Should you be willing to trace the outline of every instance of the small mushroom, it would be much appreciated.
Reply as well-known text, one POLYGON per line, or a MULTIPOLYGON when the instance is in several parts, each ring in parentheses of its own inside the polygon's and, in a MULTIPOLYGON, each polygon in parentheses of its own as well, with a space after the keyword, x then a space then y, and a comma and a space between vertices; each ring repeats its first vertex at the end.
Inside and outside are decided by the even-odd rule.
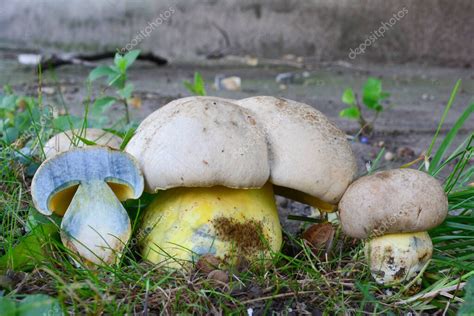
POLYGON ((274 186, 275 193, 312 206, 324 211, 333 211, 344 192, 355 176, 357 170, 356 161, 345 134, 332 123, 320 112, 309 105, 286 99, 267 96, 258 96, 236 101, 236 103, 251 112, 256 121, 260 124, 268 142, 271 174, 270 181, 274 186))
POLYGON ((339 203, 340 219, 343 231, 348 235, 355 238, 366 239, 366 255, 368 259, 372 275, 378 283, 389 285, 411 280, 431 258, 433 249, 431 239, 426 231, 435 227, 442 223, 447 216, 448 204, 447 197, 439 182, 434 178, 423 172, 411 169, 397 169, 379 172, 361 178, 350 185, 339 203))
POLYGON ((100 129, 92 128, 88 128, 83 130, 78 129, 74 130, 71 130, 57 134, 47 141, 44 146, 44 151, 47 159, 61 152, 63 152, 75 147, 83 147, 87 145, 80 139, 86 139, 95 143, 96 145, 105 146, 115 149, 119 149, 122 139, 113 134, 100 129))
POLYGON ((56 155, 44 161, 37 171, 32 181, 31 192, 34 204, 38 211, 45 215, 56 214, 63 217, 61 225, 61 238, 64 245, 88 262, 97 263, 113 263, 120 254, 131 235, 131 224, 127 213, 120 201, 139 198, 144 188, 143 177, 137 163, 133 157, 128 154, 103 147, 92 146, 90 147, 73 149, 56 155))

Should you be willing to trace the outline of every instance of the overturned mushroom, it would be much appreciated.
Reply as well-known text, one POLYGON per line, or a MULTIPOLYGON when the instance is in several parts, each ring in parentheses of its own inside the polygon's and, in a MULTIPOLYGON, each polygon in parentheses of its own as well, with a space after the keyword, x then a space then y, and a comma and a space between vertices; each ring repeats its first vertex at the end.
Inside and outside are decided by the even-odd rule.
POLYGON ((125 149, 137 158, 144 173, 147 191, 159 194, 146 211, 141 232, 146 232, 141 243, 143 256, 153 262, 164 262, 169 266, 178 266, 174 259, 194 260, 196 256, 210 253, 221 259, 231 261, 239 256, 250 258, 268 255, 268 250, 278 251, 281 245, 282 234, 271 185, 265 185, 270 174, 266 141, 251 114, 237 105, 219 98, 188 98, 172 102, 153 113, 144 120, 125 149))
POLYGON ((432 254, 432 242, 426 231, 441 224, 447 215, 448 204, 446 194, 438 181, 434 178, 423 172, 411 169, 397 169, 377 173, 363 177, 351 184, 339 203, 340 218, 343 231, 348 235, 356 238, 367 239, 366 252, 372 274, 377 282, 383 284, 394 284, 412 279, 430 259, 432 254))
POLYGON ((354 156, 344 133, 335 126, 320 112, 309 105, 285 99, 266 96, 259 96, 236 101, 236 103, 250 111, 255 119, 260 125, 266 137, 269 147, 270 168, 271 170, 270 181, 274 186, 276 194, 290 198, 312 206, 324 211, 332 211, 346 189, 353 179, 357 170, 354 156))
POLYGON ((31 192, 34 204, 38 211, 45 215, 56 214, 63 217, 61 227, 61 239, 68 248, 82 257, 86 262, 99 263, 113 263, 120 254, 131 235, 131 224, 127 213, 120 201, 139 198, 143 190, 144 182, 139 168, 134 158, 125 153, 95 146, 91 147, 73 149, 56 155, 44 162, 37 171, 32 181, 31 192))
POLYGON ((116 149, 119 149, 122 141, 118 136, 100 129, 92 128, 88 128, 83 130, 77 129, 64 132, 55 135, 45 143, 44 148, 46 159, 75 147, 83 147, 86 145, 82 139, 86 139, 93 142, 97 145, 105 146, 116 149))

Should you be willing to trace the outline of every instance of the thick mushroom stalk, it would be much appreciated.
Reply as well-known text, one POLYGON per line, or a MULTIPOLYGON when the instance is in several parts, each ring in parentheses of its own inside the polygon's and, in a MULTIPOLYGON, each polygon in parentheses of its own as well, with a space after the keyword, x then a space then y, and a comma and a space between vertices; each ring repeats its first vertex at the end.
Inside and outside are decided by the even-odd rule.
POLYGON ((376 173, 363 177, 352 183, 344 194, 339 204, 340 218, 343 231, 348 235, 355 238, 368 239, 366 245, 366 256, 368 260, 372 275, 377 282, 387 285, 394 285, 401 282, 410 281, 425 265, 431 258, 433 250, 432 243, 427 231, 441 224, 447 215, 448 205, 446 194, 438 181, 426 173, 411 169, 396 169, 376 173))
POLYGON ((271 184, 267 183, 262 189, 239 190, 218 186, 210 188, 176 188, 164 191, 158 193, 157 197, 147 209, 139 235, 144 257, 149 261, 166 263, 167 267, 179 267, 183 261, 195 261, 200 255, 211 254, 229 263, 234 262, 243 257, 248 260, 267 257, 270 251, 279 251, 282 241, 282 233, 271 184))
POLYGON ((74 149, 58 154, 47 160, 41 165, 33 179, 31 191, 34 203, 38 211, 46 215, 54 213, 64 217, 61 224, 61 238, 65 246, 88 262, 97 263, 114 263, 121 253, 131 234, 131 224, 127 213, 120 201, 132 198, 138 198, 143 191, 144 183, 142 175, 133 157, 127 154, 102 147, 90 147, 74 149))
POLYGON ((384 236, 374 238, 368 241, 365 246, 365 254, 369 264, 371 273, 376 282, 385 285, 401 283, 407 280, 413 279, 423 268, 431 258, 433 250, 432 242, 427 232, 419 232, 417 233, 389 234, 384 236))

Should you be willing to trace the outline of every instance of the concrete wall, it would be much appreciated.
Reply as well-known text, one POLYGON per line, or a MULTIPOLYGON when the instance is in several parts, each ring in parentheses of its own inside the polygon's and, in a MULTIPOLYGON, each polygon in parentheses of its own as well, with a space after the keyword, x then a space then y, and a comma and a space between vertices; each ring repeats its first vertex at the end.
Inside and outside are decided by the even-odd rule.
POLYGON ((136 47, 153 51, 170 59, 190 59, 220 52, 227 54, 247 54, 270 57, 277 57, 290 53, 318 60, 347 59, 351 48, 355 49, 371 35, 370 45, 363 54, 358 55, 355 60, 402 61, 411 61, 465 65, 474 63, 474 0, 408 0, 404 1, 392 0, 337 0, 227 0, 177 0, 173 1, 139 0, 19 0, 11 1, 3 0, 0 9, 0 46, 13 46, 25 48, 98 51, 102 49, 114 49, 137 43, 136 47), (391 26, 387 26, 391 18, 405 7, 407 12, 391 26), (386 29, 382 37, 373 33, 381 27, 384 21, 386 29))

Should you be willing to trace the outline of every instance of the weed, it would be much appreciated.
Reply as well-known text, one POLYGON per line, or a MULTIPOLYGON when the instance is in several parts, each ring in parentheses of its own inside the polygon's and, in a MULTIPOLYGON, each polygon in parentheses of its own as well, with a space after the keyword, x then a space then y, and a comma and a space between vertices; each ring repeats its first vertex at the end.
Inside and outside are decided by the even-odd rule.
POLYGON ((375 122, 384 109, 382 102, 391 95, 387 92, 382 90, 382 82, 375 78, 368 78, 363 87, 362 92, 362 102, 368 110, 376 112, 373 117, 369 122, 366 118, 358 97, 352 88, 347 88, 343 93, 342 98, 342 102, 348 105, 348 107, 339 112, 340 117, 358 121, 361 129, 360 133, 363 135, 370 135, 373 130, 375 122))

